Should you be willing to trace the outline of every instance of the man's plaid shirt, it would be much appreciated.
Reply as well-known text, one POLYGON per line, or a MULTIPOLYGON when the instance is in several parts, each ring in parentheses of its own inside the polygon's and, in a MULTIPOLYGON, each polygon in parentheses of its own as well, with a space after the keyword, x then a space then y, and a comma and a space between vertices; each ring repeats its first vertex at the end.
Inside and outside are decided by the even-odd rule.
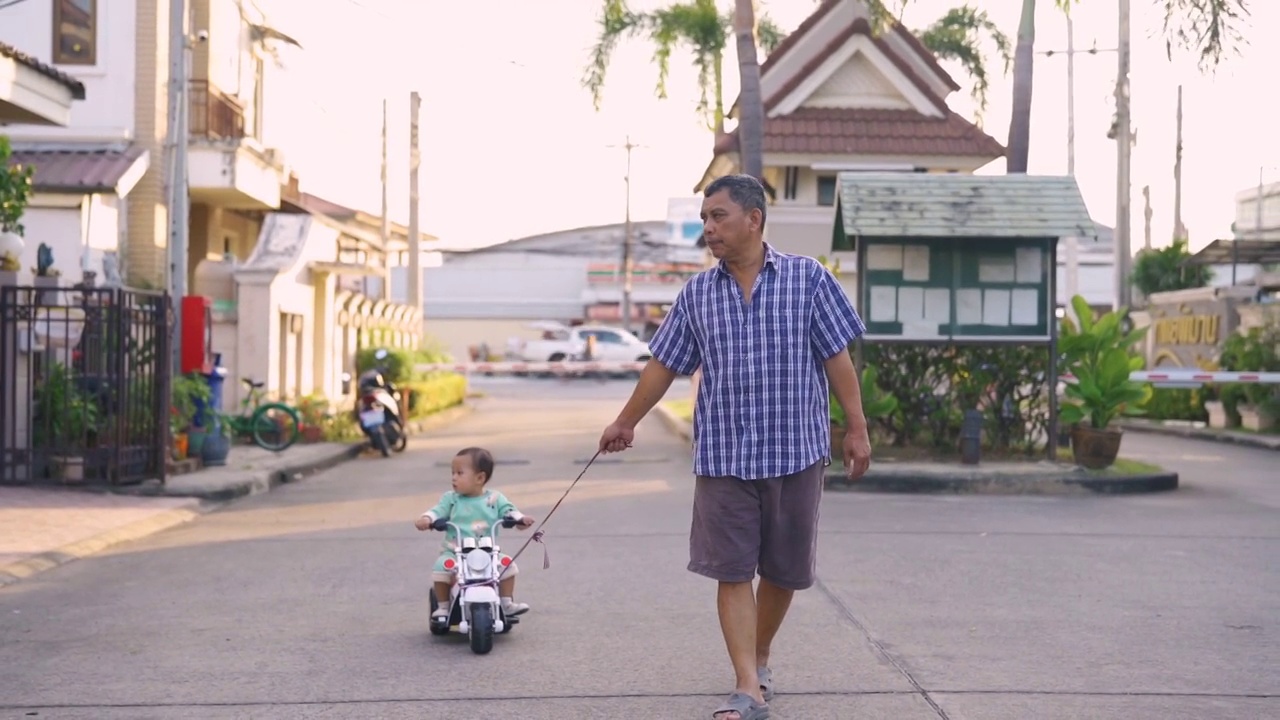
POLYGON ((813 258, 777 252, 766 244, 764 265, 755 282, 750 303, 744 303, 740 287, 723 263, 691 278, 682 290, 649 346, 655 359, 677 374, 690 375, 701 365, 703 372, 694 413, 695 474, 703 476, 731 476, 749 480, 781 477, 800 471, 827 457, 830 449, 828 386, 823 363, 865 332, 865 327, 835 277, 813 258))

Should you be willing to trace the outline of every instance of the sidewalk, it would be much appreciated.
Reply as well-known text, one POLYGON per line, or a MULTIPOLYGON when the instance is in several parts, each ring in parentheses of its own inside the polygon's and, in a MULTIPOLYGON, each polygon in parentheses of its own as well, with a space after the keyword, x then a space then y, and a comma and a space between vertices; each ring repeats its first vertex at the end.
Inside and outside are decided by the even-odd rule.
MULTIPOLYGON (((268 491, 285 482, 293 482, 357 456, 366 442, 297 444, 280 454, 252 446, 234 446, 225 466, 207 468, 197 472, 171 477, 165 485, 152 481, 107 492, 47 487, 0 487, 0 587, 103 550, 115 544, 133 541, 189 521, 229 500, 268 491)), ((408 424, 409 431, 416 435, 452 423, 470 413, 473 407, 465 404, 408 424)))
POLYGON ((1237 444, 1245 446, 1276 451, 1280 451, 1280 435, 1260 433, 1238 430, 1213 429, 1198 423, 1167 421, 1156 421, 1137 419, 1126 419, 1117 423, 1128 431, 1237 444))

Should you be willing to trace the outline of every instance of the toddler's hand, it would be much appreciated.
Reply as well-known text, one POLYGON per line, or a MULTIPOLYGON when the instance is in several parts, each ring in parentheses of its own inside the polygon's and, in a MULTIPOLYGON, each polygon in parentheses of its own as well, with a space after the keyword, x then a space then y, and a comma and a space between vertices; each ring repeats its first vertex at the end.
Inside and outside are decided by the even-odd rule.
POLYGON ((418 518, 415 522, 416 529, 420 531, 426 531, 431 529, 431 520, 424 516, 418 518))
POLYGON ((524 516, 519 523, 519 527, 522 529, 526 529, 534 525, 535 519, 529 516, 524 516))

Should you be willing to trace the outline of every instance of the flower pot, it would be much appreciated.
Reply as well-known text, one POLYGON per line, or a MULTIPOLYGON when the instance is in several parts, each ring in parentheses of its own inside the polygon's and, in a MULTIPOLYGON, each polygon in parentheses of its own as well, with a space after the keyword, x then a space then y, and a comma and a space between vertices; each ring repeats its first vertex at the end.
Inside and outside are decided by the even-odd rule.
POLYGON ((85 462, 83 457, 75 457, 53 456, 50 460, 50 467, 53 475, 67 484, 79 484, 83 482, 85 477, 85 462))
POLYGON ((1102 469, 1110 466, 1116 461, 1122 438, 1122 431, 1117 429, 1099 429, 1083 426, 1077 426, 1072 430, 1071 445, 1074 460, 1076 464, 1089 469, 1102 469))
POLYGON ((1232 424, 1225 408, 1225 404, 1221 401, 1205 401, 1204 406, 1208 416, 1208 424, 1210 428, 1223 429, 1229 428, 1232 424))
POLYGON ((301 436, 304 443, 317 443, 322 441, 324 433, 323 428, 313 425, 306 425, 301 428, 301 436))
POLYGON ((1275 413, 1265 406, 1240 404, 1238 410, 1241 420, 1241 426, 1251 431, 1265 431, 1274 428, 1276 424, 1276 418, 1275 413))
POLYGON ((187 458, 188 452, 188 436, 184 433, 178 433, 173 437, 174 453, 174 459, 179 461, 187 458))
POLYGON ((201 453, 202 463, 206 466, 225 466, 231 446, 231 441, 229 437, 218 429, 208 433, 204 441, 201 453))
POLYGON ((18 271, 0 270, 0 287, 11 286, 16 286, 18 283, 18 271))
POLYGON ((187 451, 189 457, 198 458, 202 456, 203 446, 208 436, 207 429, 202 427, 193 427, 188 430, 187 437, 187 451))

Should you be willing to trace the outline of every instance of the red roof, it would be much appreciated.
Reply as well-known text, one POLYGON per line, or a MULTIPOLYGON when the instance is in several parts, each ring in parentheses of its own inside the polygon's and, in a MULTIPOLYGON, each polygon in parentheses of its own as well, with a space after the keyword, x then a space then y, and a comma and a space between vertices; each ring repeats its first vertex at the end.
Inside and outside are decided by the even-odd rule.
MULTIPOLYGON (((913 110, 855 108, 801 108, 785 116, 766 119, 763 151, 768 153, 886 155, 951 156, 999 157, 1004 155, 1004 146, 952 111, 946 117, 931 117, 913 110)), ((720 136, 714 148, 717 155, 738 151, 737 131, 720 136)))
POLYGON ((77 148, 47 149, 29 149, 15 148, 10 159, 10 165, 30 166, 34 168, 33 184, 36 190, 46 192, 77 193, 116 193, 122 179, 146 154, 145 148, 137 145, 130 145, 123 148, 107 148, 96 146, 77 148))

